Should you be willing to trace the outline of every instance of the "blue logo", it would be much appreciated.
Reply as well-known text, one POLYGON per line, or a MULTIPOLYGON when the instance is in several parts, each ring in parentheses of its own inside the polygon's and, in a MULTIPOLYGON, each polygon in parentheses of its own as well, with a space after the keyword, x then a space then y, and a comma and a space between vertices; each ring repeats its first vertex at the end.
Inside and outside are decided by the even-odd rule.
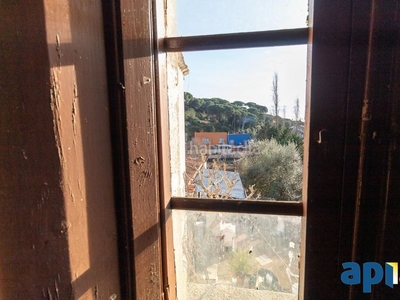
POLYGON ((342 264, 344 270, 341 275, 341 280, 344 284, 351 285, 356 285, 362 283, 363 293, 371 293, 372 284, 373 285, 379 284, 385 276, 385 284, 391 288, 393 288, 393 286, 398 284, 398 262, 386 262, 384 268, 379 263, 375 262, 367 262, 362 264, 362 271, 359 264, 355 262, 346 262, 342 264))

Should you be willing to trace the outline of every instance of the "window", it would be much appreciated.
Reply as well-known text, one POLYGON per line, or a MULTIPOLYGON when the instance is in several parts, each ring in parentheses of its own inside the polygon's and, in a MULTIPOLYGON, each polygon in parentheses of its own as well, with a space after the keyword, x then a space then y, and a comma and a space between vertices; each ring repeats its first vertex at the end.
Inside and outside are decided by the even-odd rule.
MULTIPOLYGON (((182 165, 176 160, 182 133, 167 139, 170 124, 180 116, 168 120, 169 107, 166 98, 166 62, 164 48, 164 9, 153 11, 155 3, 162 5, 164 1, 123 0, 95 2, 69 1, 62 2, 46 1, 26 6, 20 1, 9 1, 2 8, 1 60, 5 62, 0 78, 3 120, 1 128, 3 169, 2 178, 2 215, 1 254, 1 298, 32 299, 44 296, 63 299, 89 297, 113 299, 175 299, 174 249, 171 240, 172 206, 184 208, 185 199, 171 197, 170 187, 183 190, 178 181, 183 181, 180 171, 175 169, 171 177, 169 164, 182 165), (110 148, 107 111, 111 112, 114 180, 112 185, 110 148), (82 229, 81 222, 65 224, 67 206, 75 206, 75 217, 87 224, 82 229), (57 150, 66 148, 74 141, 78 142, 66 154, 68 164, 64 166, 57 150), (89 260, 82 265, 82 257, 88 253, 80 247, 81 236, 87 241, 89 260), (62 98, 51 107, 49 88, 62 98), (63 116, 61 130, 53 130, 54 123, 60 122, 57 111, 63 116), (107 67, 109 106, 106 101, 105 63, 107 67), (56 78, 49 76, 52 68, 62 70, 56 78), (102 47, 103 35, 101 27, 104 23, 106 52, 102 47), (89 194, 82 203, 75 195, 89 194), (60 173, 68 170, 67 182, 60 173), (20 18, 28 14, 35 18, 20 18), (70 244, 71 236, 77 243, 70 244), (107 201, 102 200, 105 190, 107 201), (120 272, 117 276, 117 260, 120 272)), ((260 212, 269 212, 277 229, 282 229, 283 211, 290 215, 307 215, 307 240, 301 251, 307 255, 303 289, 304 299, 400 299, 400 289, 377 284, 370 295, 363 294, 361 286, 347 286, 340 282, 341 263, 347 261, 399 261, 399 184, 400 164, 398 148, 400 115, 399 57, 399 11, 397 1, 371 1, 315 1, 311 31, 313 56, 309 81, 312 77, 309 126, 306 130, 309 147, 307 205, 261 204, 257 202, 242 207, 240 216, 231 201, 191 199, 190 206, 213 205, 216 211, 230 211, 235 214, 227 216, 210 244, 223 253, 236 249, 244 239, 231 235, 244 223, 253 224, 260 212)), ((206 232, 204 225, 222 220, 219 212, 209 212, 202 214, 193 213, 188 224, 196 229, 194 239, 199 240, 206 232)), ((263 276, 272 287, 280 277, 264 271, 263 276)), ((259 244, 255 238, 243 254, 256 253, 259 244)), ((256 255, 258 264, 269 264, 270 256, 256 255)), ((175 53, 175 60, 185 73, 184 61, 175 53)), ((288 254, 297 248, 289 244, 288 254)), ((253 226, 253 234, 263 230, 253 226)), ((172 72, 168 78, 179 80, 172 72)), ((203 261, 199 260, 197 268, 202 268, 203 261)))
MULTIPOLYGON (((124 231, 120 240, 121 266, 125 299, 141 298, 162 298, 175 299, 174 246, 171 241, 173 213, 185 210, 210 210, 236 213, 239 201, 190 199, 170 195, 187 192, 182 187, 184 169, 170 171, 169 165, 182 166, 175 154, 182 150, 177 146, 184 143, 185 134, 177 127, 172 139, 168 138, 170 125, 181 116, 176 115, 168 119, 169 104, 166 98, 167 93, 166 72, 171 70, 167 65, 165 51, 173 54, 183 73, 186 67, 178 52, 200 47, 205 49, 238 46, 236 35, 193 38, 165 38, 163 1, 159 1, 156 15, 156 45, 153 44, 152 18, 150 1, 121 1, 115 31, 121 30, 121 37, 111 41, 109 63, 115 67, 111 76, 109 88, 114 91, 111 100, 122 99, 114 104, 123 106, 117 119, 127 121, 119 127, 124 138, 119 148, 127 164, 118 167, 125 183, 119 189, 126 198, 125 207, 118 206, 120 231, 124 231), (152 62, 156 56, 156 70, 152 62)), ((313 80, 313 85, 308 87, 311 97, 309 130, 304 131, 309 147, 309 155, 304 157, 309 170, 307 174, 307 203, 253 202, 241 207, 240 213, 258 214, 264 212, 274 215, 307 216, 307 242, 301 250, 302 259, 306 253, 307 267, 299 277, 306 282, 299 285, 300 295, 306 299, 347 298, 349 288, 340 283, 341 262, 351 260, 353 248, 353 237, 354 201, 356 192, 359 152, 358 130, 362 106, 366 51, 357 45, 368 42, 369 22, 372 3, 363 4, 346 1, 339 2, 315 1, 310 21, 311 26, 313 59, 307 81, 313 80), (325 133, 322 139, 318 138, 323 129, 325 133)), ((276 34, 269 32, 238 35, 248 45, 259 45, 260 35, 264 46, 293 42, 303 44, 307 41, 308 31, 294 29, 276 34)), ((376 244, 370 244, 368 213, 364 214, 364 240, 360 241, 361 249, 368 249, 368 257, 373 257, 376 244)), ((378 189, 374 189, 374 184, 370 184, 370 191, 378 199, 378 189)), ((377 61, 395 56, 391 54, 374 57, 377 61)), ((383 74, 391 74, 386 70, 389 64, 376 64, 384 69, 383 74)), ((168 78, 182 80, 172 72, 168 78)), ((377 231, 375 235, 380 242, 390 244, 382 240, 377 231)), ((206 217, 201 216, 197 221, 200 225, 206 217)), ((233 228, 226 224, 223 230, 228 231, 233 228)), ((224 242, 225 249, 234 246, 224 242)), ((259 261, 269 261, 262 256, 259 261)), ((387 88, 380 85, 379 91, 387 88)), ((176 101, 175 105, 184 105, 176 101)))
MULTIPOLYGON (((224 157, 224 169, 197 169, 196 173, 188 176, 188 169, 177 170, 174 161, 181 161, 186 155, 176 147, 176 133, 183 130, 178 124, 174 123, 179 129, 169 128, 174 131, 170 140, 172 157, 172 197, 170 201, 174 223, 175 263, 177 269, 178 291, 178 298, 189 299, 187 295, 192 295, 191 285, 199 282, 208 283, 209 293, 213 292, 210 283, 223 284, 227 283, 235 286, 286 292, 296 298, 299 285, 298 261, 301 237, 300 232, 303 204, 299 202, 273 201, 246 201, 246 192, 242 192, 245 196, 241 197, 239 191, 245 191, 235 170, 229 170, 228 156, 232 162, 241 154, 249 152, 251 137, 233 132, 225 141, 231 140, 233 145, 224 145, 212 146, 211 153, 203 153, 213 160, 219 160, 224 157), (248 271, 234 271, 235 254, 239 255, 245 249, 250 258, 248 271), (184 190, 186 177, 192 177, 184 190), (227 185, 232 185, 232 191, 228 192, 227 185), (189 198, 192 194, 200 198, 189 198), (239 199, 245 201, 238 206, 239 199), (225 179, 221 179, 221 174, 225 174, 225 179), (185 178, 181 178, 186 171, 185 178), (202 194, 208 198, 201 198, 202 194)), ((189 37, 169 37, 165 39, 163 50, 167 52, 167 65, 179 57, 182 66, 187 64, 180 55, 186 56, 186 51, 197 51, 226 49, 222 55, 228 56, 239 50, 228 50, 242 48, 241 57, 250 57, 245 48, 308 44, 308 28, 295 29, 276 30, 189 37)), ((170 108, 182 104, 183 92, 180 100, 169 86, 170 108)), ((193 101, 193 110, 199 109, 200 105, 196 98, 191 98, 196 95, 185 94, 185 100, 193 101)), ((173 73, 174 87, 178 87, 178 83, 184 79, 173 73)), ((244 129, 245 123, 237 124, 237 130, 244 129)), ((239 61, 232 58, 230 69, 239 61)), ((205 58, 200 61, 206 63, 209 57, 205 51, 205 58)), ((214 144, 224 142, 225 138, 219 138, 214 144)), ((215 110, 216 115, 223 112, 215 110)), ((259 113, 266 115, 266 110, 259 113)), ((169 116, 175 120, 176 116, 169 116)))

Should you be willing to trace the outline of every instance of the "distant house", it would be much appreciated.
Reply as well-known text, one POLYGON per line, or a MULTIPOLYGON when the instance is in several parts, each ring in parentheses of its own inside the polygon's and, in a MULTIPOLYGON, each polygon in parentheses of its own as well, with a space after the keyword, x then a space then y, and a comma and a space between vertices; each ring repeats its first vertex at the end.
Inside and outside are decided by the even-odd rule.
POLYGON ((248 145, 251 139, 251 138, 250 134, 246 133, 233 133, 229 134, 229 133, 227 134, 228 144, 229 144, 233 146, 244 146, 248 145))
POLYGON ((197 145, 205 145, 208 147, 215 145, 224 144, 228 143, 227 142, 227 138, 228 134, 227 132, 195 132, 194 139, 194 144, 197 145))

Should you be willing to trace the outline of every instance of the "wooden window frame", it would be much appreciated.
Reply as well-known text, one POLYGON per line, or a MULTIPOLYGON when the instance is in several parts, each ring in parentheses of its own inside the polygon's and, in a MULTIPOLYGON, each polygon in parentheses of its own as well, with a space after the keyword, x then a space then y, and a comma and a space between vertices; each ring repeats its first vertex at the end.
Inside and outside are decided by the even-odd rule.
MULTIPOLYGON (((176 299, 176 288, 174 262, 174 249, 172 243, 172 209, 194 209, 208 211, 211 204, 219 211, 225 211, 256 212, 297 215, 303 215, 303 230, 307 236, 301 255, 307 267, 301 269, 299 299, 356 298, 361 295, 359 290, 352 291, 340 282, 341 262, 350 261, 362 255, 374 258, 376 254, 375 244, 371 245, 364 240, 368 233, 369 215, 362 210, 357 218, 361 225, 356 237, 363 234, 364 239, 354 241, 353 235, 356 200, 367 197, 365 190, 357 190, 358 162, 360 151, 358 131, 362 108, 363 86, 366 75, 367 52, 359 46, 368 41, 371 9, 376 7, 382 28, 387 28, 385 14, 397 15, 395 4, 376 5, 379 1, 311 1, 310 6, 316 14, 310 11, 310 35, 314 39, 310 49, 314 56, 309 67, 307 80, 318 77, 318 83, 308 88, 308 95, 314 99, 308 110, 309 134, 308 138, 309 152, 304 165, 309 171, 304 179, 307 183, 306 198, 302 203, 258 203, 246 202, 244 206, 228 200, 214 200, 204 206, 204 199, 187 199, 170 196, 170 156, 168 144, 168 115, 162 112, 168 110, 165 75, 167 51, 190 51, 197 47, 209 49, 222 47, 216 37, 156 38, 165 36, 164 0, 120 0, 116 1, 103 1, 111 118, 113 126, 113 142, 116 195, 116 211, 119 222, 118 229, 122 299, 176 299), (324 141, 318 140, 319 134, 323 129, 326 133, 324 141), (324 115, 324 111, 329 111, 329 119, 324 115)), ((393 62, 398 71, 398 54, 379 57, 373 53, 381 54, 378 48, 372 50, 374 63, 385 72, 393 62)), ((394 234, 384 228, 374 230, 381 258, 384 245, 398 248, 397 243, 380 237, 380 233, 394 234)), ((241 34, 220 36, 231 48, 237 48, 237 38, 244 39, 241 34)), ((360 202, 361 208, 371 206, 376 209, 395 205, 395 199, 387 198, 389 202, 375 204, 360 202)), ((260 38, 264 44, 264 38, 284 31, 256 33, 254 39, 260 38)), ((380 82, 373 87, 379 92, 387 88, 380 82)), ((378 189, 372 189, 370 184, 369 194, 379 197, 378 189)), ((394 96, 386 93, 377 105, 394 96)), ((385 215, 391 224, 399 224, 392 217, 385 215)), ((378 114, 378 120, 384 120, 388 113, 378 114)), ((304 29, 296 33, 304 41, 304 29)), ((392 196, 399 190, 392 184, 392 196)), ((399 94, 398 84, 395 84, 395 95, 399 94)), ((378 154, 381 148, 370 148, 378 154)), ((392 111, 393 119, 399 115, 392 111)), ((280 40, 275 45, 288 42, 280 40)), ((250 44, 254 42, 251 38, 246 43, 250 44)), ((386 166, 381 171, 384 175, 386 166)))
POLYGON ((103 8, 109 89, 111 121, 116 193, 116 211, 119 222, 118 229, 121 287, 121 298, 126 299, 141 299, 147 297, 154 299, 176 299, 176 288, 174 260, 174 248, 172 242, 172 209, 258 213, 300 216, 304 213, 302 202, 247 202, 245 210, 241 207, 242 201, 216 200, 212 202, 192 198, 188 199, 170 196, 170 158, 168 136, 169 121, 167 114, 161 113, 167 110, 166 52, 200 49, 213 49, 305 44, 309 29, 260 32, 248 34, 239 34, 165 39, 165 28, 163 0, 121 0, 115 2, 103 0, 103 8), (225 45, 218 43, 221 37, 225 45))
MULTIPOLYGON (((171 293, 172 282, 176 288, 174 253, 172 242, 172 229, 171 210, 188 210, 212 212, 247 213, 270 215, 304 216, 306 201, 295 202, 289 201, 244 201, 221 199, 175 197, 170 195, 170 160, 168 142, 169 133, 168 129, 168 114, 159 114, 159 139, 162 174, 164 178, 161 185, 163 190, 162 209, 164 213, 163 223, 164 251, 164 277, 166 284, 167 299, 176 299, 176 289, 171 293)), ((193 51, 203 51, 212 50, 283 46, 306 45, 310 43, 310 28, 305 28, 239 33, 181 37, 165 37, 164 16, 157 15, 158 26, 157 31, 160 38, 156 41, 158 56, 157 64, 158 84, 158 98, 159 112, 167 110, 167 85, 165 77, 165 70, 166 66, 165 53, 193 51)), ((300 283, 299 299, 303 299, 301 295, 303 282, 300 283)), ((305 235, 302 233, 302 243, 305 243, 305 235)), ((302 222, 303 232, 306 224, 302 222)), ((158 8, 162 7, 163 3, 159 3, 158 8)), ((307 141, 307 133, 304 140, 307 141)))
MULTIPOLYGON (((194 51, 199 51, 235 49, 246 49, 258 47, 290 46, 301 45, 306 45, 310 42, 309 28, 298 28, 294 29, 274 30, 265 31, 207 35, 180 37, 167 37, 162 39, 163 43, 159 50, 168 53, 194 51)), ((217 199, 191 198, 179 197, 171 197, 171 209, 196 210, 215 212, 255 213, 300 216, 304 216, 303 202, 279 201, 244 201, 217 199)))

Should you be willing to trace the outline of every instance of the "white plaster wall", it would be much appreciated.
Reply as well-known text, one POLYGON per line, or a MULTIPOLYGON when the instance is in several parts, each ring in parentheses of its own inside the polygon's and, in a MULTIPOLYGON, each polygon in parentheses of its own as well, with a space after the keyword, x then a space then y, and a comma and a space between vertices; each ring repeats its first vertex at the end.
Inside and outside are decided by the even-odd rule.
MULTIPOLYGON (((167 54, 167 72, 168 94, 170 144, 171 180, 171 194, 174 196, 185 196, 185 182, 184 178, 185 168, 185 145, 184 110, 183 87, 183 75, 177 63, 178 54, 167 54)), ((187 299, 186 294, 187 275, 186 268, 186 259, 182 250, 182 244, 184 232, 185 217, 186 211, 173 211, 173 228, 175 255, 176 274, 178 299, 182 300, 187 299)))
MULTIPOLYGON (((184 97, 183 84, 184 78, 179 65, 183 63, 183 58, 181 53, 169 53, 167 56, 167 79, 168 101, 170 144, 171 182, 171 194, 174 196, 185 196, 185 133, 184 110, 184 97)), ((183 300, 187 299, 187 279, 186 258, 183 253, 182 242, 184 239, 186 211, 173 211, 173 229, 177 288, 177 296, 179 300, 183 300)), ((165 1, 166 10, 167 36, 172 36, 176 35, 175 11, 175 1, 165 1)))

